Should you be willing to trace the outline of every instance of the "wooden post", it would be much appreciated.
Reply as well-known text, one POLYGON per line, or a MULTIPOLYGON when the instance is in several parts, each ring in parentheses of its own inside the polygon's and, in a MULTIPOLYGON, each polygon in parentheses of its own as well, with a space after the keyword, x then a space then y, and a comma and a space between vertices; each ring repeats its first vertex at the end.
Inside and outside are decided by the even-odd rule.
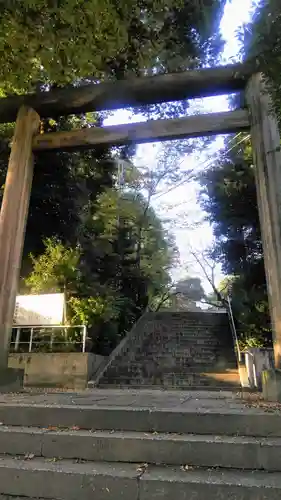
POLYGON ((32 144, 33 136, 38 132, 40 120, 39 116, 33 109, 23 106, 19 111, 16 122, 14 135, 13 139, 0 215, 0 370, 6 370, 8 361, 8 354, 17 290, 28 210, 33 174, 33 163, 32 144))
POLYGON ((250 114, 253 154, 255 166, 256 183, 258 204, 262 235, 264 258, 268 290, 269 304, 272 324, 275 364, 276 369, 281 369, 281 161, 280 138, 277 120, 272 108, 271 99, 266 91, 262 75, 260 73, 252 76, 247 87, 246 96, 250 114))

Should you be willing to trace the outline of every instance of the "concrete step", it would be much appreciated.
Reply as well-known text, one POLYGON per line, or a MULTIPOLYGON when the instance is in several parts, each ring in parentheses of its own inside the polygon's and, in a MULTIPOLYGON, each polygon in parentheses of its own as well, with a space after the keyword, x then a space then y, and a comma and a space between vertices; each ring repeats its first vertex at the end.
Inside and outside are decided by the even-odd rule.
POLYGON ((139 464, 117 464, 92 462, 78 463, 68 460, 53 462, 43 459, 22 460, 0 457, 0 498, 5 499, 13 497, 60 500, 114 500, 118 499, 131 500, 148 500, 155 499, 170 500, 174 498, 181 500, 193 499, 200 500, 216 500, 226 498, 237 500, 280 500, 281 494, 281 480, 280 473, 271 473, 256 471, 251 472, 243 471, 209 470, 183 468, 143 466, 139 464))
POLYGON ((187 466, 185 471, 169 468, 155 467, 149 468, 140 481, 140 500, 149 500, 154 499, 169 500, 173 499, 182 500, 222 500, 226 499, 233 500, 280 500, 281 486, 281 478, 279 473, 275 473, 269 474, 265 472, 255 471, 250 472, 244 471, 206 470, 196 469, 191 471, 187 466))
POLYGON ((195 434, 204 435, 209 434, 213 435, 267 437, 281 437, 281 415, 277 413, 258 412, 248 409, 244 412, 237 411, 235 404, 227 410, 218 411, 217 407, 204 407, 204 390, 199 400, 194 400, 195 407, 191 406, 187 409, 177 410, 164 408, 160 410, 153 407, 144 408, 125 406, 115 406, 111 407, 79 405, 36 405, 0 403, 0 421, 3 425, 14 426, 50 428, 48 426, 61 427, 71 427, 76 426, 81 429, 92 430, 105 430, 149 432, 195 434))
POLYGON ((99 462, 117 462, 177 465, 187 464, 191 466, 202 467, 221 467, 226 468, 275 471, 281 471, 281 438, 259 438, 234 436, 188 435, 156 433, 98 431, 68 430, 50 430, 38 428, 2 427, 0 429, 0 449, 2 454, 32 457, 75 459, 99 462))
POLYGON ((125 464, 110 464, 89 462, 84 464, 66 460, 53 461, 38 458, 30 460, 21 460, 1 456, 0 461, 0 499, 20 496, 26 499, 78 500, 115 500, 121 498, 125 500, 138 500, 138 479, 137 465, 125 464))

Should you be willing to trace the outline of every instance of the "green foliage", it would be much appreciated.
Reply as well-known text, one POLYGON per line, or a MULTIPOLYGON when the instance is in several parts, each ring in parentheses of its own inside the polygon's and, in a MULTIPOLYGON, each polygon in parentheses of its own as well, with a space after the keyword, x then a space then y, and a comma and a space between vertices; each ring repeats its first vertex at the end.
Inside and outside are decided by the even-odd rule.
POLYGON ((239 347, 241 351, 247 350, 249 348, 261 348, 265 346, 264 338, 260 336, 254 335, 252 336, 248 336, 240 338, 238 342, 239 342, 239 347))
POLYGON ((5 65, 1 65, 1 82, 7 82, 6 86, 7 90, 26 88, 36 82, 48 82, 65 83, 94 74, 98 78, 102 75, 101 71, 102 61, 115 56, 127 43, 126 25, 122 24, 114 3, 109 0, 93 0, 86 2, 82 0, 71 0, 56 2, 50 2, 46 0, 27 0, 23 2, 15 0, 2 5, 0 11, 1 32, 0 43, 1 53, 8 55, 5 65))
POLYGON ((214 29, 218 24, 225 0, 192 0, 188 3, 181 0, 128 1, 100 0, 63 0, 51 2, 47 0, 11 0, 0 5, 0 43, 1 59, 0 79, 4 90, 21 92, 32 87, 39 82, 59 85, 78 81, 82 78, 93 78, 97 80, 116 74, 118 78, 132 72, 136 73, 153 68, 162 71, 166 69, 177 70, 188 64, 199 65, 199 58, 210 60, 217 54, 221 44, 220 34, 214 29))
POLYGON ((243 31, 239 34, 244 43, 243 50, 243 55, 245 59, 253 60, 258 63, 259 67, 267 78, 268 88, 272 93, 275 107, 280 123, 281 117, 281 82, 280 78, 281 44, 280 30, 281 14, 281 5, 279 0, 261 0, 256 7, 252 20, 249 24, 245 25, 243 31))
MULTIPOLYGON (((223 151, 218 161, 200 176, 201 188, 200 202, 207 215, 207 219, 213 224, 216 240, 213 250, 213 258, 221 264, 225 273, 233 277, 231 284, 232 305, 240 334, 247 338, 263 338, 264 343, 271 342, 267 294, 261 237, 255 183, 254 171, 249 144, 246 140, 245 142, 234 147, 226 156, 223 151)), ((232 137, 231 142, 226 141, 226 151, 235 145, 235 141, 232 137)), ((236 140, 236 142, 242 141, 240 136, 236 140)))
MULTIPOLYGON (((213 250, 213 256, 217 261, 222 263, 225 273, 235 275, 235 279, 232 285, 232 302, 243 345, 254 346, 266 345, 271 342, 271 331, 261 235, 255 185, 255 173, 250 143, 247 139, 241 144, 237 144, 244 138, 240 135, 239 139, 232 138, 227 141, 218 161, 205 173, 201 177, 202 188, 201 199, 202 206, 206 212, 208 220, 213 224, 216 238, 216 243, 213 250)), ((251 22, 245 26, 239 36, 244 43, 242 54, 245 60, 255 60, 267 78, 268 90, 272 93, 273 103, 280 122, 281 120, 281 80, 280 76, 281 64, 281 42, 280 33, 281 5, 278 0, 261 0, 257 5, 251 22)))
POLYGON ((30 257, 33 265, 33 269, 29 276, 25 280, 25 285, 27 286, 31 293, 59 293, 64 291, 66 285, 73 287, 74 283, 78 280, 79 274, 77 269, 80 255, 78 249, 69 248, 65 248, 59 240, 49 238, 44 241, 45 247, 45 252, 36 259, 31 253, 30 257))
POLYGON ((108 190, 96 198, 96 204, 90 204, 87 211, 83 215, 83 224, 80 229, 80 242, 75 249, 54 238, 48 238, 45 242, 45 251, 36 257, 32 254, 31 259, 32 270, 24 281, 26 289, 34 293, 65 291, 67 300, 67 318, 70 324, 86 324, 95 343, 95 348, 102 352, 106 345, 108 350, 113 347, 118 339, 125 333, 142 313, 150 300, 169 279, 168 271, 173 258, 173 251, 166 240, 166 235, 159 220, 151 208, 146 207, 141 197, 135 199, 128 193, 122 197, 114 189, 108 190), (122 220, 118 217, 122 214, 122 220))
MULTIPOLYGON (((36 155, 34 177, 21 274, 23 282, 22 289, 37 292, 66 291, 70 321, 87 323, 94 343, 93 348, 107 354, 146 308, 149 302, 169 286, 169 270, 175 256, 175 246, 150 205, 150 196, 144 196, 142 188, 147 181, 133 167, 124 192, 121 197, 115 188, 116 172, 115 156, 127 158, 134 154, 134 143, 128 147, 113 149, 100 147, 93 150, 71 153, 59 151, 36 155)), ((218 26, 226 0, 141 0, 119 0, 59 0, 11 0, 0 4, 0 45, 1 57, 0 78, 0 95, 45 90, 65 85, 74 85, 180 70, 210 64, 217 58, 222 44, 218 26)), ((95 112, 83 116, 46 120, 42 124, 45 133, 99 125, 103 117, 95 112)), ((0 183, 2 196, 12 130, 10 125, 0 127, 0 183)), ((181 114, 187 106, 185 102, 171 105, 152 106, 142 110, 154 116, 173 116, 181 114)), ((170 168, 170 179, 175 179, 174 168, 170 168)))
MULTIPOLYGON (((74 329, 66 329, 62 330, 54 329, 52 331, 48 330, 40 329, 34 335, 33 340, 33 344, 32 348, 33 352, 81 352, 81 333, 74 329), (50 342, 50 337, 52 334, 52 345, 50 342)), ((28 346, 25 346, 21 352, 27 352, 28 346)))
POLYGON ((221 280, 217 287, 219 292, 222 296, 226 298, 226 297, 231 295, 233 286, 236 280, 237 280, 237 276, 231 275, 229 276, 227 276, 221 280))
POLYGON ((110 320, 113 319, 113 311, 110 307, 110 304, 106 304, 106 302, 100 297, 89 297, 81 298, 72 296, 68 301, 68 309, 70 312, 71 324, 84 325, 91 327, 95 323, 101 319, 106 319, 110 320))

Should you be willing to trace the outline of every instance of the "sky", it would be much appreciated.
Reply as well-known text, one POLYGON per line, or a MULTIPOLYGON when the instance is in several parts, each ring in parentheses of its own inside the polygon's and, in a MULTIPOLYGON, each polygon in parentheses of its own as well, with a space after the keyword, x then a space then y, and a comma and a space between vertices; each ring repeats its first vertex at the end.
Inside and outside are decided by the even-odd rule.
MULTIPOLYGON (((212 244, 213 238, 212 229, 208 223, 203 223, 195 229, 191 229, 194 224, 202 219, 204 215, 197 201, 199 187, 198 183, 189 181, 171 190, 166 189, 160 197, 156 195, 152 203, 159 217, 170 217, 173 221, 173 230, 180 257, 179 265, 171 271, 172 277, 175 281, 191 275, 201 277, 203 286, 207 292, 212 290, 204 274, 189 252, 191 247, 198 255, 212 244)), ((249 21, 252 0, 233 0, 227 2, 221 24, 221 33, 226 43, 222 57, 222 63, 228 63, 233 62, 239 50, 239 44, 236 37, 236 30, 244 23, 249 21)), ((218 136, 204 153, 188 155, 181 158, 179 166, 183 169, 196 169, 208 166, 208 162, 223 145, 223 136, 218 136)), ((158 143, 138 145, 137 154, 134 161, 136 165, 155 165, 157 152, 162 145, 158 143)), ((200 102, 202 106, 202 112, 212 112, 224 111, 228 110, 227 96, 218 96, 195 101, 200 102)), ((105 121, 106 125, 125 123, 129 121, 140 121, 140 117, 135 115, 132 117, 130 113, 124 110, 115 113, 105 121)), ((223 276, 219 266, 216 266, 216 282, 219 283, 223 276)))

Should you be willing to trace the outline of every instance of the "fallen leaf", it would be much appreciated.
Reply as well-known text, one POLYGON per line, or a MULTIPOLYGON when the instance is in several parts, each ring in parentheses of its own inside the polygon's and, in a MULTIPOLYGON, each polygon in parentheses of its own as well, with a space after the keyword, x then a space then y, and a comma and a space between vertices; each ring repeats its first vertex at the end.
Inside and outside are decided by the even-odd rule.
POLYGON ((192 466, 188 465, 182 465, 181 468, 181 470, 186 471, 191 470, 194 468, 192 466))
POLYGON ((137 469, 137 472, 142 473, 144 473, 148 467, 148 464, 147 463, 143 463, 145 464, 141 464, 137 469))
POLYGON ((36 456, 32 453, 28 453, 24 456, 24 460, 31 460, 36 456))
POLYGON ((55 431, 59 430, 59 428, 55 426, 48 426, 47 431, 55 431))
POLYGON ((80 430, 80 427, 78 426, 73 426, 72 425, 71 430, 77 431, 80 430))
POLYGON ((106 486, 106 490, 109 494, 110 491, 106 486))

